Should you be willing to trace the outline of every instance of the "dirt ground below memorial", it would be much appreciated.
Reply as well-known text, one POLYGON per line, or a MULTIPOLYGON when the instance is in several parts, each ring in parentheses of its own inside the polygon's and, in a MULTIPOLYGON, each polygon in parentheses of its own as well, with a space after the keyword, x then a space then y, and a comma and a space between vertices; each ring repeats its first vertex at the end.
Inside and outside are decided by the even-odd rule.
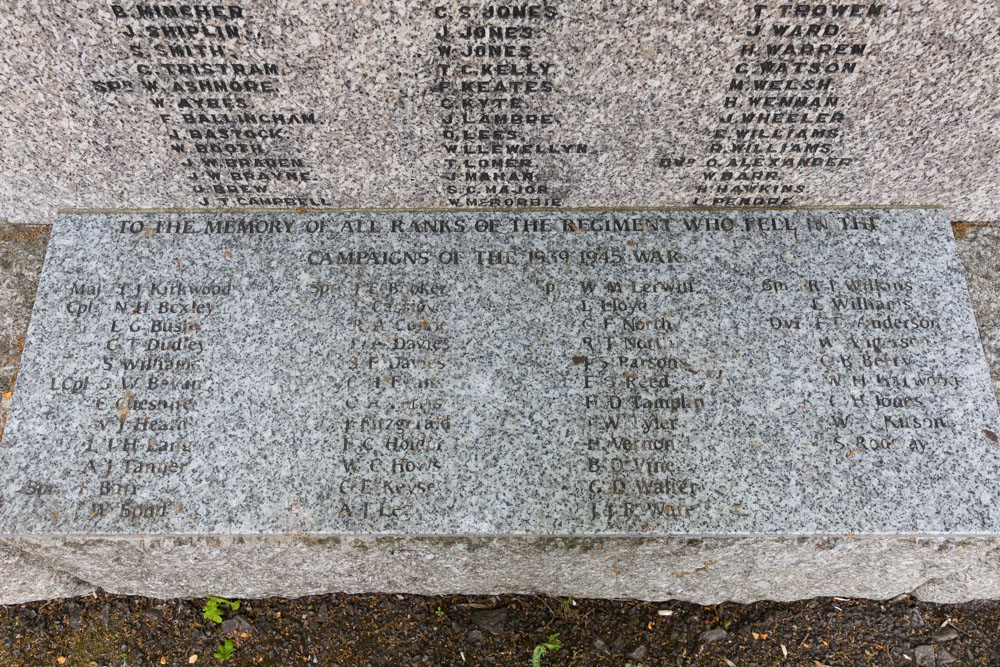
POLYGON ((1000 600, 950 605, 923 603, 904 596, 886 602, 824 598, 786 603, 767 602, 705 606, 679 602, 656 603, 517 596, 328 595, 291 599, 241 600, 237 609, 220 604, 221 624, 204 618, 205 600, 161 600, 99 593, 91 596, 0 607, 0 665, 222 665, 229 641, 232 654, 223 662, 234 665, 531 665, 535 655, 542 666, 579 665, 651 666, 656 665, 807 665, 811 667, 869 665, 1000 665, 1000 600))

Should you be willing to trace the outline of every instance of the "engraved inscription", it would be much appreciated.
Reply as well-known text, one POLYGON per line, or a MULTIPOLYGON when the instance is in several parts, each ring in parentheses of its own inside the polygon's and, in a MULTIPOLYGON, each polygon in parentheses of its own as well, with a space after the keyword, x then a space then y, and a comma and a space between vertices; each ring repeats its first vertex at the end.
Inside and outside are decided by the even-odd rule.
MULTIPOLYGON (((1000 451, 982 434, 998 432, 996 408, 979 342, 944 216, 920 211, 861 211, 448 213, 68 216, 60 220, 53 236, 0 459, 0 467, 12 482, 0 510, 3 531, 67 525, 80 532, 182 533, 189 530, 302 532, 627 534, 939 530, 954 517, 937 506, 949 499, 920 491, 931 470, 936 484, 985 485, 1000 464, 1000 451), (854 514, 837 510, 846 500, 865 508, 854 514)), ((1000 523, 996 504, 971 502, 954 523, 966 530, 1000 523)))
POLYGON ((323 124, 322 115, 307 107, 287 107, 283 102, 289 68, 279 51, 273 51, 277 60, 259 60, 261 39, 247 27, 253 10, 242 5, 111 4, 119 35, 125 39, 129 66, 128 75, 91 81, 93 93, 105 96, 129 95, 144 98, 151 113, 145 120, 161 127, 171 156, 176 160, 178 178, 197 207, 319 207, 329 205, 314 173, 315 166, 296 149, 315 126, 323 124))

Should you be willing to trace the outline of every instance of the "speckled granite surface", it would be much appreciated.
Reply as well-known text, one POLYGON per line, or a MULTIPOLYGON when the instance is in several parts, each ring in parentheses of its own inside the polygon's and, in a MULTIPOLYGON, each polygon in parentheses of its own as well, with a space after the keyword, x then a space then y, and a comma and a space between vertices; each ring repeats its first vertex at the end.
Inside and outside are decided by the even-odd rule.
POLYGON ((15 488, 0 511, 0 530, 6 533, 286 533, 466 534, 991 533, 1000 528, 1000 515, 990 493, 1000 466, 996 404, 946 215, 926 210, 777 213, 380 214, 229 216, 66 216, 57 221, 35 306, 0 464, 15 488))
POLYGON ((2 435, 6 420, 7 411, 13 390, 20 358, 27 332, 28 323, 49 236, 49 228, 13 226, 0 223, 0 284, 0 312, 4 313, 0 321, 0 435, 2 435))
MULTIPOLYGON (((0 223, 0 448, 10 400, 12 396, 33 302, 49 237, 49 230, 45 228, 14 227, 0 223)), ((3 603, 14 603, 38 599, 87 594, 93 587, 66 574, 46 560, 39 561, 6 543, 0 543, 0 581, 4 581, 0 598, 3 603)), ((9 492, 5 484, 0 494, 0 504, 9 492)))
POLYGON ((955 234, 957 247, 963 266, 974 311, 977 319, 986 357, 990 366, 995 393, 1000 397, 1000 229, 991 224, 969 225, 956 225, 955 234))
MULTIPOLYGON (((953 600, 1000 595, 994 578, 997 411, 946 217, 941 211, 849 211, 458 215, 68 216, 57 225, 0 461, 18 471, 0 509, 7 550, 35 566, 43 562, 78 585, 157 595, 197 595, 208 581, 229 580, 238 595, 301 594, 323 590, 518 591, 712 601, 836 594, 881 597, 912 590, 927 599, 953 600), (106 364, 114 395, 125 359, 202 360, 198 369, 136 373, 140 382, 99 407, 106 364), (150 432, 152 377, 163 400, 175 401, 175 431, 150 432), (170 320, 188 324, 169 337, 187 350, 130 353, 132 335, 145 347, 170 320), (175 282, 221 285, 215 295, 157 295, 146 312, 143 293, 175 282), (183 576, 219 533, 229 556, 198 575, 183 576), (608 420, 659 415, 660 440, 642 432, 643 419, 610 429, 608 420), (123 311, 102 284, 143 286, 123 311), (670 399, 658 409, 614 407, 599 400, 670 399), (660 342, 660 351, 618 350, 627 337, 660 342), (111 552, 134 565, 124 577, 102 566, 111 552), (68 334, 77 342, 61 356, 47 346, 68 334), (618 332, 628 318, 644 320, 649 331, 618 332), (162 301, 189 308, 189 312, 159 316, 162 301), (398 338, 414 341, 405 353, 380 344, 398 338), (414 411, 422 414, 422 445, 412 435, 414 411), (637 368, 621 367, 620 359, 662 359, 637 368), (896 333, 872 332, 873 320, 888 320, 896 333), (418 265, 387 265, 395 250, 418 265), (859 444, 845 434, 890 433, 859 444), (364 265, 349 265, 352 250, 368 253, 364 265), (859 368, 831 370, 844 356, 859 368), (345 559, 357 565, 348 572, 329 564, 345 559), (43 441, 46 457, 24 455, 43 441), (609 336, 612 350, 589 348, 609 336), (372 325, 390 317, 392 332, 372 325), (655 249, 666 263, 649 264, 655 249)), ((991 246, 961 239, 966 268, 988 264, 991 246)))
POLYGON ((412 2, 237 1, 217 6, 43 0, 8 4, 0 20, 5 45, 0 57, 0 220, 49 223, 56 208, 199 207, 489 207, 566 206, 932 204, 947 206, 955 220, 997 220, 1000 197, 997 72, 1000 61, 1000 4, 970 0, 811 4, 714 2, 620 3, 561 2, 524 5, 523 15, 507 15, 507 5, 412 2))

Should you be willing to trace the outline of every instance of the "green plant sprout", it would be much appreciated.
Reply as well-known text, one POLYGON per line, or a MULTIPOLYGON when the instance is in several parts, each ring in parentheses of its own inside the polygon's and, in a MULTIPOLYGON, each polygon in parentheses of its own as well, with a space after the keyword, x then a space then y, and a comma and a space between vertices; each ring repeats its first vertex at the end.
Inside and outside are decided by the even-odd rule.
POLYGON ((232 656, 234 651, 234 644, 232 640, 226 639, 223 643, 219 644, 218 649, 212 656, 222 662, 229 660, 232 656))
POLYGON ((228 606, 234 612, 238 610, 241 604, 239 600, 235 600, 231 601, 226 599, 213 596, 209 596, 203 610, 203 617, 208 620, 218 623, 222 623, 222 618, 220 606, 224 604, 228 606))
POLYGON ((534 648, 531 661, 532 667, 541 667, 541 659, 546 653, 556 651, 562 648, 562 644, 558 639, 559 633, 550 634, 547 641, 541 643, 534 648))

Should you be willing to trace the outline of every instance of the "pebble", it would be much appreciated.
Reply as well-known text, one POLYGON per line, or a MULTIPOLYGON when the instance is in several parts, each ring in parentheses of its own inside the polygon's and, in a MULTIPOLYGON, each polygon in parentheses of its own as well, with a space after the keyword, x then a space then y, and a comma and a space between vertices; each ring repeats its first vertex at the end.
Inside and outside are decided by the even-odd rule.
POLYGON ((914 662, 919 667, 937 667, 937 662, 935 656, 935 651, 933 645, 919 645, 914 650, 914 662))
POLYGON ((641 661, 645 657, 648 651, 647 647, 644 645, 640 645, 626 656, 632 660, 641 661))
POLYGON ((471 615, 472 622, 494 635, 499 635, 504 632, 507 612, 506 608, 476 612, 471 615))
POLYGON ((595 650, 599 653, 605 655, 610 655, 611 651, 605 642, 603 642, 600 638, 596 638, 593 643, 595 650))
POLYGON ((226 634, 230 633, 250 630, 252 626, 246 618, 242 616, 236 616, 226 620, 221 624, 221 631, 226 634))
POLYGON ((946 650, 942 648, 938 648, 936 652, 936 663, 937 667, 943 667, 957 661, 957 658, 951 654, 946 650))
POLYGON ((466 636, 467 641, 471 643, 478 644, 484 642, 484 635, 478 630, 471 630, 466 636))
POLYGON ((943 643, 955 640, 960 636, 954 628, 947 627, 936 631, 932 634, 930 640, 934 643, 943 643))
POLYGON ((71 630, 75 630, 80 627, 81 615, 81 609, 78 605, 72 604, 67 604, 65 610, 68 616, 68 625, 71 630))
POLYGON ((700 636, 701 641, 706 642, 714 642, 722 640, 727 636, 727 632, 721 628, 717 627, 704 632, 700 636))

